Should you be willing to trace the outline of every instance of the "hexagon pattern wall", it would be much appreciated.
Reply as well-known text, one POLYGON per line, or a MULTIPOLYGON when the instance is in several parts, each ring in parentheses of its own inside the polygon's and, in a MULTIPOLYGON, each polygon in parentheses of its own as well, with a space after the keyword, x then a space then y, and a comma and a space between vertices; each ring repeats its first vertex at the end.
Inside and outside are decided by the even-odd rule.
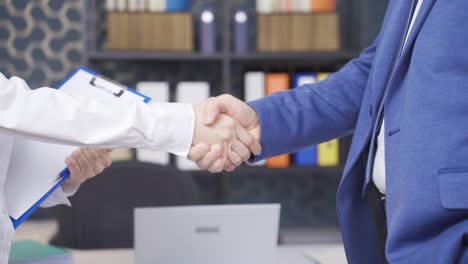
POLYGON ((81 40, 80 1, 74 0, 0 0, 0 70, 6 77, 17 76, 26 80, 32 89, 44 86, 56 87, 64 77, 81 64, 83 44, 81 40))

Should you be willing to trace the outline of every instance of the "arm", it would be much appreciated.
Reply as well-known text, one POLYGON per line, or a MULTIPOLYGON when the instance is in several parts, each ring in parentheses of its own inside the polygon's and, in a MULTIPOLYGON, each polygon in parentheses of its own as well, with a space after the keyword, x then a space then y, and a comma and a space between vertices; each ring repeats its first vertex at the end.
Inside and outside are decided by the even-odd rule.
POLYGON ((317 84, 305 85, 289 91, 277 93, 267 97, 249 103, 257 113, 260 126, 260 138, 263 151, 261 155, 255 156, 253 161, 259 160, 280 154, 292 152, 308 146, 346 135, 351 133, 355 127, 364 92, 368 79, 376 47, 375 43, 363 51, 359 57, 351 61, 340 70, 317 84))
POLYGON ((0 132, 18 135, 37 140, 63 144, 113 148, 132 147, 156 150, 161 150, 183 155, 187 155, 188 150, 192 143, 195 120, 192 106, 184 104, 152 104, 148 105, 139 102, 129 103, 106 103, 86 98, 79 98, 73 97, 54 89, 46 88, 31 90, 24 81, 16 77, 9 79, 0 74, 0 132))
MULTIPOLYGON (((368 79, 379 37, 377 37, 373 44, 361 53, 360 57, 351 61, 339 71, 318 84, 307 85, 285 92, 277 93, 250 103, 250 107, 240 100, 230 95, 224 95, 208 99, 204 107, 204 123, 208 125, 216 121, 219 114, 224 113, 233 117, 257 140, 261 141, 262 153, 254 156, 250 161, 256 161, 280 154, 290 152, 334 138, 346 135, 352 132, 355 126, 364 92, 368 79)), ((195 161, 200 168, 207 168, 218 162, 215 149, 202 144, 193 146, 189 154, 189 159, 195 161)), ((237 164, 225 163, 224 169, 231 172, 237 164)), ((246 157, 251 157, 249 152, 246 157)))

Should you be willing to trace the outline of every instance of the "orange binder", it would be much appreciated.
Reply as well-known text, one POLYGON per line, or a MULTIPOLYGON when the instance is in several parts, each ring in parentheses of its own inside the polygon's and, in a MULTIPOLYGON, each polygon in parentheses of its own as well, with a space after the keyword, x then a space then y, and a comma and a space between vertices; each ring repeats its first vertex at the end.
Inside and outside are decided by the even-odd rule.
POLYGON ((336 11, 336 0, 310 0, 310 5, 312 13, 313 12, 332 12, 336 11))
MULTIPOLYGON (((266 83, 266 95, 272 94, 276 92, 284 91, 289 89, 290 83, 288 74, 284 73, 270 73, 266 75, 265 81, 266 83)), ((272 168, 285 168, 289 167, 290 163, 290 155, 286 154, 267 159, 266 163, 267 167, 272 168)))

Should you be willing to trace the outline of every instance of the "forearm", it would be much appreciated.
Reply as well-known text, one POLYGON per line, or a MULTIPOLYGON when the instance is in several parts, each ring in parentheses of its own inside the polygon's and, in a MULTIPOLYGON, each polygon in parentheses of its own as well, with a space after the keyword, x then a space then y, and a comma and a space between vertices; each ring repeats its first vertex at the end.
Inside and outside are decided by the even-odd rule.
POLYGON ((167 151, 178 154, 187 152, 192 140, 194 125, 194 116, 192 106, 179 104, 158 104, 148 105, 139 102, 123 103, 105 103, 87 98, 79 98, 73 97, 54 89, 46 88, 30 90, 24 81, 18 78, 7 79, 0 73, 0 131, 14 134, 37 140, 70 145, 117 148, 123 148, 132 147, 167 151))

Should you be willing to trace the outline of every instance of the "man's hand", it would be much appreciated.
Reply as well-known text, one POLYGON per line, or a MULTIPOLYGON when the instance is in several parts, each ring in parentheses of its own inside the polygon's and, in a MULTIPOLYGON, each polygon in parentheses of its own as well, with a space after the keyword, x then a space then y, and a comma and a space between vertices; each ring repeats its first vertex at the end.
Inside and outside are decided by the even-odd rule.
POLYGON ((208 99, 203 105, 202 119, 204 124, 208 126, 213 124, 223 114, 230 116, 238 122, 240 126, 244 128, 251 137, 246 137, 242 144, 232 144, 232 152, 228 152, 228 160, 223 159, 219 153, 222 147, 218 145, 209 146, 206 144, 197 144, 192 147, 189 154, 189 159, 195 161, 200 168, 207 169, 214 167, 219 170, 221 166, 227 171, 231 171, 242 163, 242 161, 247 161, 250 157, 250 153, 259 154, 261 149, 261 145, 254 149, 245 147, 245 145, 249 146, 253 142, 258 144, 260 140, 260 126, 256 111, 242 101, 230 95, 222 95, 217 97, 208 99))
POLYGON ((64 187, 69 186, 78 186, 83 183, 87 180, 94 177, 102 172, 103 170, 111 165, 112 161, 110 153, 113 149, 102 149, 84 148, 80 148, 73 153, 65 161, 71 174, 70 178, 64 183, 64 187))

